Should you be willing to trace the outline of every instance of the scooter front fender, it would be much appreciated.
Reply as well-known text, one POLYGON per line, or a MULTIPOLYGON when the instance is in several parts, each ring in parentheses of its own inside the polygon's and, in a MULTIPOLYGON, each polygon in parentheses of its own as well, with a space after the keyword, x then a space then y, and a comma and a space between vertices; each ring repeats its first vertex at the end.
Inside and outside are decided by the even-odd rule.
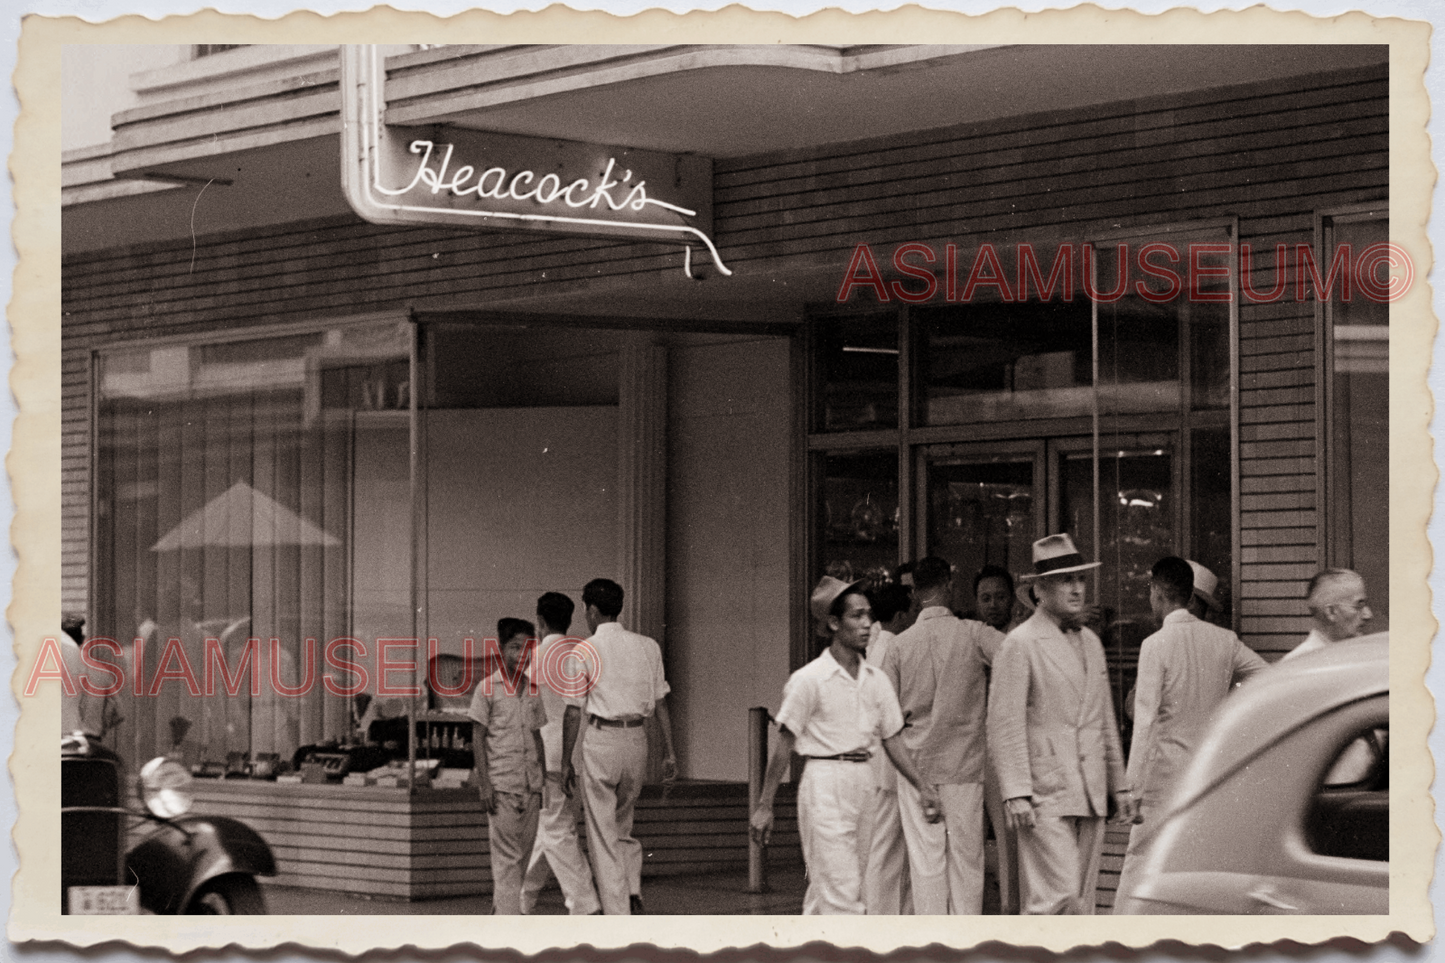
POLYGON ((226 817, 206 816, 172 820, 129 852, 126 861, 128 878, 139 885, 141 905, 155 914, 180 914, 198 890, 210 880, 229 873, 240 873, 253 876, 270 876, 276 873, 274 857, 269 847, 259 835, 243 823, 226 817))

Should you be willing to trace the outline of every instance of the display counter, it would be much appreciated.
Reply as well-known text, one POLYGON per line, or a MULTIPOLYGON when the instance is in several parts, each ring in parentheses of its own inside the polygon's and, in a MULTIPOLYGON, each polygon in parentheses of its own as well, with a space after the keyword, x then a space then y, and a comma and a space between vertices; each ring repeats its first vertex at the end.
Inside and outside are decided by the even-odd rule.
MULTIPOLYGON (((412 900, 490 893, 491 879, 486 816, 475 789, 388 788, 319 784, 280 784, 263 780, 199 780, 192 782, 195 815, 230 815, 255 829, 271 846, 278 866, 277 884, 412 900)), ((636 808, 635 834, 644 847, 643 873, 647 876, 705 872, 747 867, 747 786, 733 783, 678 783, 665 794, 661 786, 647 786, 636 808)), ((802 864, 793 793, 786 784, 778 792, 769 862, 780 866, 802 864)), ((584 826, 578 824, 585 848, 584 826)))

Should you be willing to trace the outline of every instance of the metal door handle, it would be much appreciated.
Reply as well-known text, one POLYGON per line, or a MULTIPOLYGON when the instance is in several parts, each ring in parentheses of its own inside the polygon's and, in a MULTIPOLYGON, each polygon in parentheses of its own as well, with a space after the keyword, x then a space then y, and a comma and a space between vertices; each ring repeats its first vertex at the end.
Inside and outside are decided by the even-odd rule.
POLYGON ((1285 912, 1299 912, 1299 907, 1285 902, 1276 895, 1272 887, 1262 886, 1251 891, 1248 896, 1257 902, 1285 912))

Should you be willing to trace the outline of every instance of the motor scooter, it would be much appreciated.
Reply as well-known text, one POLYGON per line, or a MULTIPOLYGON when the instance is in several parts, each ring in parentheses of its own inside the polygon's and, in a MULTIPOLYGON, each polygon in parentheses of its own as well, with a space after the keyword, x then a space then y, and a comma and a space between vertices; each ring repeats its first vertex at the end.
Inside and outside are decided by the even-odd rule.
POLYGON ((61 806, 61 851, 62 913, 80 915, 133 913, 231 915, 266 913, 265 900, 255 877, 276 875, 275 859, 268 845, 254 830, 235 819, 218 816, 186 816, 191 806, 190 773, 177 761, 159 756, 142 767, 136 783, 143 809, 127 806, 122 798, 122 760, 95 740, 80 732, 62 737, 61 806), (133 820, 149 822, 153 831, 127 851, 133 820))

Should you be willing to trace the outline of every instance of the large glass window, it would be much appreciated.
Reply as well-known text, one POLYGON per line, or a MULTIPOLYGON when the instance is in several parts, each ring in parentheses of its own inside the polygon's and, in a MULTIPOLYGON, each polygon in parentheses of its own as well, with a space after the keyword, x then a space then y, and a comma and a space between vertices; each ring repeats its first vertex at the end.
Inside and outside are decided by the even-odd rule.
POLYGON ((823 457, 821 503, 818 507, 823 549, 822 572, 844 580, 867 579, 879 582, 886 581, 899 561, 899 485, 898 454, 896 450, 829 454, 823 457))
POLYGON ((341 327, 292 336, 106 351, 99 356, 95 630, 121 645, 127 686, 115 695, 108 741, 133 761, 169 752, 189 764, 238 771, 266 760, 291 762, 297 748, 351 735, 354 702, 323 687, 324 648, 331 639, 411 637, 409 491, 407 487, 410 325, 401 323, 341 327), (259 693, 245 679, 231 695, 222 671, 237 677, 249 648, 259 693))
MULTIPOLYGON (((1041 260, 1058 268, 1045 285, 1030 282, 1027 301, 985 285, 985 297, 961 302, 944 300, 903 306, 888 314, 817 317, 812 328, 814 384, 811 447, 822 463, 828 496, 816 500, 814 576, 831 569, 856 575, 930 554, 943 555, 957 571, 955 609, 970 612, 973 576, 985 565, 1002 565, 1016 576, 1031 570, 1030 543, 1047 532, 1069 532, 1084 555, 1103 562, 1090 587, 1118 704, 1131 686, 1140 643, 1155 627, 1148 599, 1148 571, 1161 556, 1179 553, 1214 571, 1224 612, 1210 616, 1225 625, 1236 624, 1232 592, 1236 559, 1232 407, 1238 377, 1235 365, 1235 238, 1232 224, 1136 228, 1085 239, 1091 256, 1077 239, 1060 239, 1041 260), (902 471, 898 537, 863 539, 851 531, 853 505, 872 518, 863 488, 844 490, 853 478, 891 485, 902 471), (870 429, 866 440, 840 436, 846 429, 870 429)), ((1004 265, 1027 253, 1021 247, 998 255, 1004 265)))
POLYGON ((897 314, 892 311, 878 314, 828 317, 817 321, 815 348, 817 378, 821 393, 814 421, 815 428, 826 431, 897 428, 899 423, 900 361, 897 314))
MULTIPOLYGON (((1327 308, 1327 361, 1328 445, 1327 458, 1329 557, 1332 565, 1354 569, 1364 576, 1374 617, 1370 630, 1388 629, 1389 591, 1389 304, 1366 296, 1357 283, 1345 301, 1342 287, 1336 287, 1327 308)), ((1388 220, 1373 216, 1333 218, 1326 223, 1326 239, 1330 262, 1343 253, 1356 266, 1371 246, 1388 242, 1388 220)), ((1377 289, 1387 279, 1376 276, 1377 289)))

